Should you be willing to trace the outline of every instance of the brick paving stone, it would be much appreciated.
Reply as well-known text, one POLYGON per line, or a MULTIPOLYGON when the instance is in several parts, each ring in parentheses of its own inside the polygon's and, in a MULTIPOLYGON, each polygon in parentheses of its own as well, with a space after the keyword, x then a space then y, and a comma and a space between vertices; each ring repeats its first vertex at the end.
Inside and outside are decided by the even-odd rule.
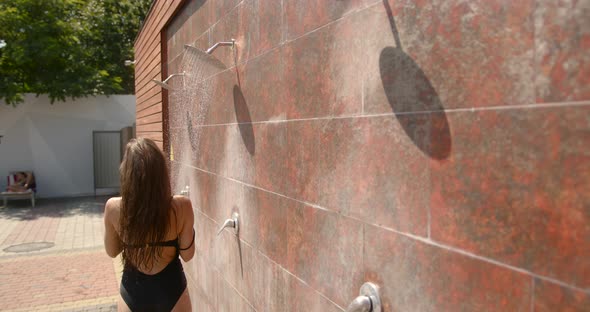
POLYGON ((9 201, 8 207, 0 208, 0 311, 115 311, 118 297, 118 287, 120 279, 120 259, 110 259, 104 251, 103 240, 103 216, 104 204, 109 197, 85 197, 77 198, 46 200, 40 199, 36 208, 31 208, 23 202, 9 201), (53 247, 43 250, 17 253, 6 251, 7 247, 25 243, 37 243, 46 242, 55 243, 53 247))
POLYGON ((49 251, 69 250, 83 248, 103 246, 102 238, 104 234, 103 222, 102 218, 104 209, 104 205, 108 197, 83 197, 79 198, 56 199, 46 200, 40 199, 38 205, 34 208, 23 206, 23 202, 10 200, 7 208, 0 208, 0 257, 11 254, 3 251, 8 246, 30 242, 48 241, 56 244, 49 251))
POLYGON ((118 284, 114 270, 113 261, 101 249, 90 252, 70 253, 66 255, 60 254, 31 257, 16 257, 0 260, 0 275, 3 281, 0 285, 0 309, 13 309, 26 306, 31 307, 110 296, 116 296, 118 292, 118 284))

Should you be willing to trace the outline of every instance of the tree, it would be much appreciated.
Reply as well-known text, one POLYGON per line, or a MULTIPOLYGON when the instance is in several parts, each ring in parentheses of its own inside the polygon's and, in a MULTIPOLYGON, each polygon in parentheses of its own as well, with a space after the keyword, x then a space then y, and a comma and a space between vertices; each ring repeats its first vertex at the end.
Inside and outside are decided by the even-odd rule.
POLYGON ((23 93, 47 94, 53 103, 56 99, 64 102, 67 97, 78 98, 90 95, 131 94, 134 90, 134 69, 123 65, 125 59, 133 59, 133 43, 140 25, 148 10, 152 0, 4 0, 0 2, 0 40, 5 41, 0 47, 0 98, 8 104, 15 105, 23 100, 23 93))

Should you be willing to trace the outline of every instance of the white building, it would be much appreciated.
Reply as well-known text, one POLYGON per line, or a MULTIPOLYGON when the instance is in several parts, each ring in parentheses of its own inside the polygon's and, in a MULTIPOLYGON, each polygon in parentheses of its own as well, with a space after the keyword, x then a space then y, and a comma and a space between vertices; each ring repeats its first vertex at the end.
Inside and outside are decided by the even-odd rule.
POLYGON ((6 190, 6 175, 12 171, 33 171, 36 179, 38 197, 55 197, 89 195, 94 193, 93 131, 119 131, 123 128, 132 126, 135 120, 135 95, 126 95, 89 97, 65 102, 55 102, 52 106, 47 96, 26 95, 24 102, 14 107, 0 101, 0 164, 0 190, 6 190))

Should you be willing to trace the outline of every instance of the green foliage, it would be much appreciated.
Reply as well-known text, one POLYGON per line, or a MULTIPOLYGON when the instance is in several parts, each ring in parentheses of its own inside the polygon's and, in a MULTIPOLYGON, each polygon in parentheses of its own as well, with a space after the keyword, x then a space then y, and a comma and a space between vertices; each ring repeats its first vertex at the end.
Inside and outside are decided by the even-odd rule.
POLYGON ((9 104, 15 105, 22 101, 23 93, 48 94, 52 102, 56 100, 65 101, 66 97, 77 98, 91 95, 110 94, 131 94, 134 90, 134 69, 123 65, 126 59, 133 59, 133 42, 142 21, 149 8, 151 0, 1 0, 0 5, 0 39, 5 41, 6 45, 0 49, 0 99, 9 104))

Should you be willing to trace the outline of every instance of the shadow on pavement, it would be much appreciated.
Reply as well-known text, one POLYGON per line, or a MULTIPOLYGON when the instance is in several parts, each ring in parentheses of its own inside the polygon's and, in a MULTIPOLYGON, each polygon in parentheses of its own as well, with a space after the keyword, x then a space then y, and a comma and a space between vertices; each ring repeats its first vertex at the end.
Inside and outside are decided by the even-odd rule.
POLYGON ((48 199, 38 199, 35 208, 32 208, 29 200, 14 200, 8 201, 7 207, 0 208, 0 219, 25 220, 34 220, 43 217, 64 217, 80 215, 85 216, 93 215, 100 216, 104 213, 104 206, 106 202, 111 196, 92 196, 90 197, 56 198, 48 199))

